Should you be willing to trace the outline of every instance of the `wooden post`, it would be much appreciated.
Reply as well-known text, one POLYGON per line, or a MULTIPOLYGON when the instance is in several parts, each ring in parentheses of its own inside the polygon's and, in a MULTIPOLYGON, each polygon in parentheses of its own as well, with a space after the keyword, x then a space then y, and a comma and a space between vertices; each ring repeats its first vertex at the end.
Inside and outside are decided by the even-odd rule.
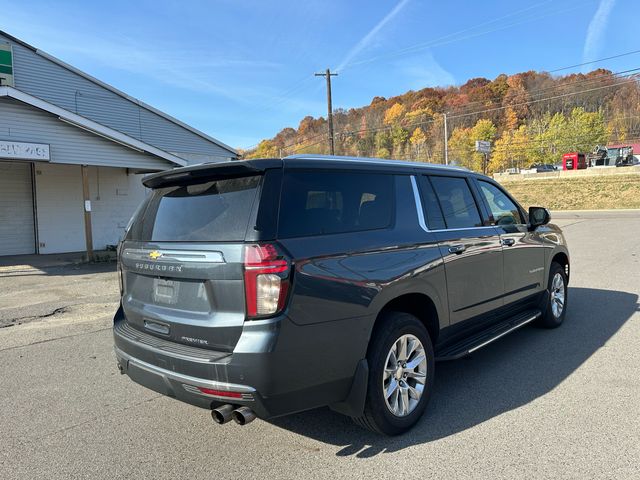
POLYGON ((87 256, 90 262, 94 260, 92 232, 91 217, 91 205, 88 178, 88 169, 87 165, 82 165, 81 168, 82 178, 83 194, 84 206, 83 204, 84 215, 85 235, 87 256))

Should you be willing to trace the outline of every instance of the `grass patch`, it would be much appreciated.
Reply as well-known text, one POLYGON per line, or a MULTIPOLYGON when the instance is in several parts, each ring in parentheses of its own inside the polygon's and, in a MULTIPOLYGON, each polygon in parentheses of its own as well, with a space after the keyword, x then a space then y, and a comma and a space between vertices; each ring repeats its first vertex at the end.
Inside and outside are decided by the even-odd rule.
POLYGON ((530 206, 543 206, 553 210, 587 210, 610 209, 640 209, 640 175, 636 174, 623 175, 597 176, 566 178, 559 178, 527 180, 510 180, 501 182, 510 193, 526 208, 530 206))

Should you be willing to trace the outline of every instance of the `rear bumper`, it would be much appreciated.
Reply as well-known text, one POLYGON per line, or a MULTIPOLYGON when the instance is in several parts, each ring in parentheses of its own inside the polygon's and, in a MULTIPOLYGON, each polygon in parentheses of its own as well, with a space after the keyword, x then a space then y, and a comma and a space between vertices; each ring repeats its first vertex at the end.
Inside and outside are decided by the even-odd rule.
MULTIPOLYGON (((345 326, 342 321, 330 322, 315 326, 298 326, 285 316, 272 319, 248 322, 244 325, 242 335, 232 353, 211 352, 210 359, 199 355, 189 353, 183 349, 176 351, 169 345, 152 344, 128 334, 123 327, 124 316, 121 308, 116 315, 113 332, 117 361, 121 372, 128 375, 133 381, 162 394, 205 409, 210 409, 224 403, 249 407, 261 418, 265 419, 322 406, 337 404, 348 398, 358 363, 366 353, 366 338, 362 338, 362 348, 355 348, 357 339, 345 337, 345 326), (345 339, 350 348, 343 344, 339 339, 345 339)), ((351 318, 348 322, 352 327, 365 321, 351 318)))
POLYGON ((162 394, 205 409, 211 409, 220 404, 229 403, 248 406, 254 410, 258 416, 265 418, 270 415, 254 388, 249 386, 200 378, 187 375, 168 370, 135 358, 114 346, 116 358, 120 372, 129 376, 131 380, 145 387, 162 394), (209 391, 226 392, 226 395, 218 395, 209 391), (206 389, 204 393, 198 387, 206 389), (230 394, 235 397, 226 396, 230 394))

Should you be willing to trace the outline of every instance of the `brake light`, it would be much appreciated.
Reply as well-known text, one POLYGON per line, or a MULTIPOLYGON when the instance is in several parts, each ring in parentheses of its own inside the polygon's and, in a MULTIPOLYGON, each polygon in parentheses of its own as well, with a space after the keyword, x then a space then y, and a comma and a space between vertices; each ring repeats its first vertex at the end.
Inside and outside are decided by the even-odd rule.
POLYGON ((270 244, 262 245, 246 245, 245 250, 244 271, 247 317, 252 318, 276 314, 282 310, 284 306, 289 286, 289 262, 279 254, 274 245, 270 244))
POLYGON ((118 277, 119 285, 120 296, 122 297, 124 292, 124 286, 123 273, 120 261, 118 259, 117 266, 117 273, 118 277))
POLYGON ((122 241, 119 241, 116 250, 117 272, 119 284, 120 297, 122 297, 124 292, 124 276, 122 268, 121 254, 122 246, 122 241))

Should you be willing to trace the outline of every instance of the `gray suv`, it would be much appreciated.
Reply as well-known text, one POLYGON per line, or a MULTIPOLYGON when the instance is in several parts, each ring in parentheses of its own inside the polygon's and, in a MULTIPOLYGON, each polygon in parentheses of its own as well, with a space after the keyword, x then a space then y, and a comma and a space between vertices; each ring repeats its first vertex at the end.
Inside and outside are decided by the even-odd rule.
POLYGON ((142 182, 153 191, 138 209, 118 249, 122 299, 114 320, 115 351, 120 371, 139 384, 176 399, 210 410, 218 424, 233 419, 242 426, 257 417, 265 419, 323 406, 354 418, 357 424, 384 434, 397 435, 412 427, 422 416, 434 388, 435 362, 460 358, 531 322, 551 329, 560 325, 566 315, 570 256, 562 233, 544 208, 532 207, 528 213, 494 180, 461 168, 373 159, 317 156, 294 156, 281 159, 262 159, 192 166, 149 175, 142 182))

